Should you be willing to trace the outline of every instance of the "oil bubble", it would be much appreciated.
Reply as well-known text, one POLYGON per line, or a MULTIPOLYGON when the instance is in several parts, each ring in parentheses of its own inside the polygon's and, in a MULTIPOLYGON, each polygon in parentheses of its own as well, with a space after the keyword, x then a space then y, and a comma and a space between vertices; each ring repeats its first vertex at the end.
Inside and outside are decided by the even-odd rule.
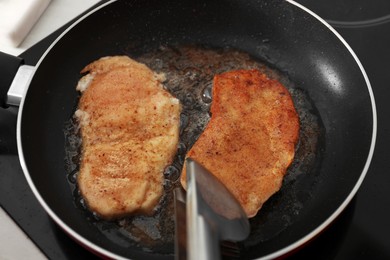
POLYGON ((174 166, 171 165, 167 167, 164 172, 164 175, 168 180, 173 181, 177 180, 179 178, 180 174, 179 170, 174 166))
POLYGON ((68 175, 68 179, 70 183, 75 184, 76 184, 78 171, 74 171, 69 174, 68 175))
POLYGON ((201 98, 204 103, 208 104, 212 102, 212 84, 210 83, 211 84, 207 84, 202 91, 201 96, 202 94, 201 98))

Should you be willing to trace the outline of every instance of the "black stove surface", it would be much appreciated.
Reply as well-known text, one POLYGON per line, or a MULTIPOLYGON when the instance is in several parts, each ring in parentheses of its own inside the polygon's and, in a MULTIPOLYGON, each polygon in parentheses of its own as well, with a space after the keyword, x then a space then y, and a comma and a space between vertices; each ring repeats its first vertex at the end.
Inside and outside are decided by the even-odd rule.
MULTIPOLYGON (((390 108, 390 104, 388 100, 390 96, 390 75, 388 63, 390 59, 390 1, 386 0, 367 1, 363 0, 299 0, 298 2, 309 8, 328 21, 344 38, 356 53, 363 65, 371 82, 376 101, 378 118, 378 132, 375 153, 368 173, 359 191, 350 204, 333 224, 314 240, 304 247, 290 255, 290 259, 314 258, 319 259, 390 259, 390 227, 389 223, 390 215, 390 177, 386 165, 387 148, 390 144, 390 121, 386 115, 390 108)), ((17 108, 0 109, 0 204, 37 245, 49 259, 92 259, 97 258, 77 244, 64 233, 49 217, 41 207, 28 186, 19 163, 16 144, 16 128, 17 108)), ((21 55, 28 64, 34 65, 45 50, 66 26, 43 40, 21 55)))

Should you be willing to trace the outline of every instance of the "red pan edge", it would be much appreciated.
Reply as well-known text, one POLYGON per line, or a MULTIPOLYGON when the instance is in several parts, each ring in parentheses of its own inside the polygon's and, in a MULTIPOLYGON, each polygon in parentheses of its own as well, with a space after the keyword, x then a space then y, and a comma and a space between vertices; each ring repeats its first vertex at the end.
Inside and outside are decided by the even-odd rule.
MULTIPOLYGON (((352 49, 339 33, 324 20, 315 13, 298 3, 292 0, 285 1, 301 9, 315 18, 328 28, 343 44, 348 50, 358 65, 365 80, 370 98, 372 111, 372 135, 370 148, 367 159, 359 179, 350 193, 344 201, 334 213, 330 216, 324 222, 311 232, 294 243, 271 254, 265 256, 257 259, 272 259, 284 256, 289 253, 298 249, 308 243, 317 236, 337 218, 343 211, 354 197, 361 185, 368 171, 374 152, 377 133, 377 114, 374 96, 370 82, 362 64, 352 49)), ((46 203, 38 191, 31 178, 26 165, 21 141, 21 129, 22 113, 19 112, 17 122, 17 143, 19 158, 24 174, 31 189, 41 205, 52 219, 70 236, 85 248, 98 255, 114 259, 126 259, 90 242, 90 241, 81 236, 62 221, 51 209, 46 203)), ((112 3, 118 0, 112 0, 99 6, 79 19, 63 32, 50 46, 41 57, 36 66, 37 69, 40 64, 53 47, 66 33, 91 14, 112 3)), ((23 111, 25 95, 27 88, 23 96, 20 106, 20 111, 23 111)))

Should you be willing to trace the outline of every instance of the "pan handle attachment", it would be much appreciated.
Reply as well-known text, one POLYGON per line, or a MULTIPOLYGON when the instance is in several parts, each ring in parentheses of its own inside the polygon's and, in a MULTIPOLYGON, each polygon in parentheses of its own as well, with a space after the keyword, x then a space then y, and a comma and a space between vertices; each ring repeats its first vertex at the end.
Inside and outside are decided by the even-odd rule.
POLYGON ((21 103, 21 100, 27 87, 28 87, 32 77, 35 72, 35 68, 34 66, 26 65, 21 65, 18 70, 11 85, 7 94, 6 104, 8 105, 17 106, 21 103))
POLYGON ((30 81, 35 71, 35 67, 27 65, 23 65, 24 61, 22 58, 14 56, 1 52, 0 53, 0 105, 2 108, 6 108, 10 105, 17 106, 19 105, 24 92, 30 81))

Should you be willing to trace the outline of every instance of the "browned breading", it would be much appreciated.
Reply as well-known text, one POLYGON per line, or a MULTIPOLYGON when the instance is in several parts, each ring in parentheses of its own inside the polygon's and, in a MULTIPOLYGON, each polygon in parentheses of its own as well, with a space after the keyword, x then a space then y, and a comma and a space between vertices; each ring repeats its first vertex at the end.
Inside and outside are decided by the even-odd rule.
POLYGON ((151 214, 158 203, 163 193, 163 171, 166 166, 171 163, 176 152, 179 135, 180 104, 178 100, 170 95, 162 86, 161 81, 163 77, 155 73, 144 65, 124 56, 114 56, 100 59, 88 65, 82 72, 89 72, 79 82, 77 88, 82 94, 76 114, 80 122, 82 141, 82 154, 80 170, 78 177, 78 185, 82 195, 91 211, 95 212, 103 218, 111 219, 131 214, 151 214))
MULTIPOLYGON (((189 151, 187 156, 197 160, 225 184, 230 191, 234 194, 241 204, 249 217, 253 217, 268 198, 280 189, 283 178, 294 157, 295 148, 299 135, 299 119, 289 92, 282 84, 275 80, 270 79, 265 75, 256 70, 238 70, 228 72, 215 76, 213 86, 213 102, 211 108, 211 119, 205 130, 189 151)), ((185 187, 186 177, 184 167, 181 182, 185 187)))

